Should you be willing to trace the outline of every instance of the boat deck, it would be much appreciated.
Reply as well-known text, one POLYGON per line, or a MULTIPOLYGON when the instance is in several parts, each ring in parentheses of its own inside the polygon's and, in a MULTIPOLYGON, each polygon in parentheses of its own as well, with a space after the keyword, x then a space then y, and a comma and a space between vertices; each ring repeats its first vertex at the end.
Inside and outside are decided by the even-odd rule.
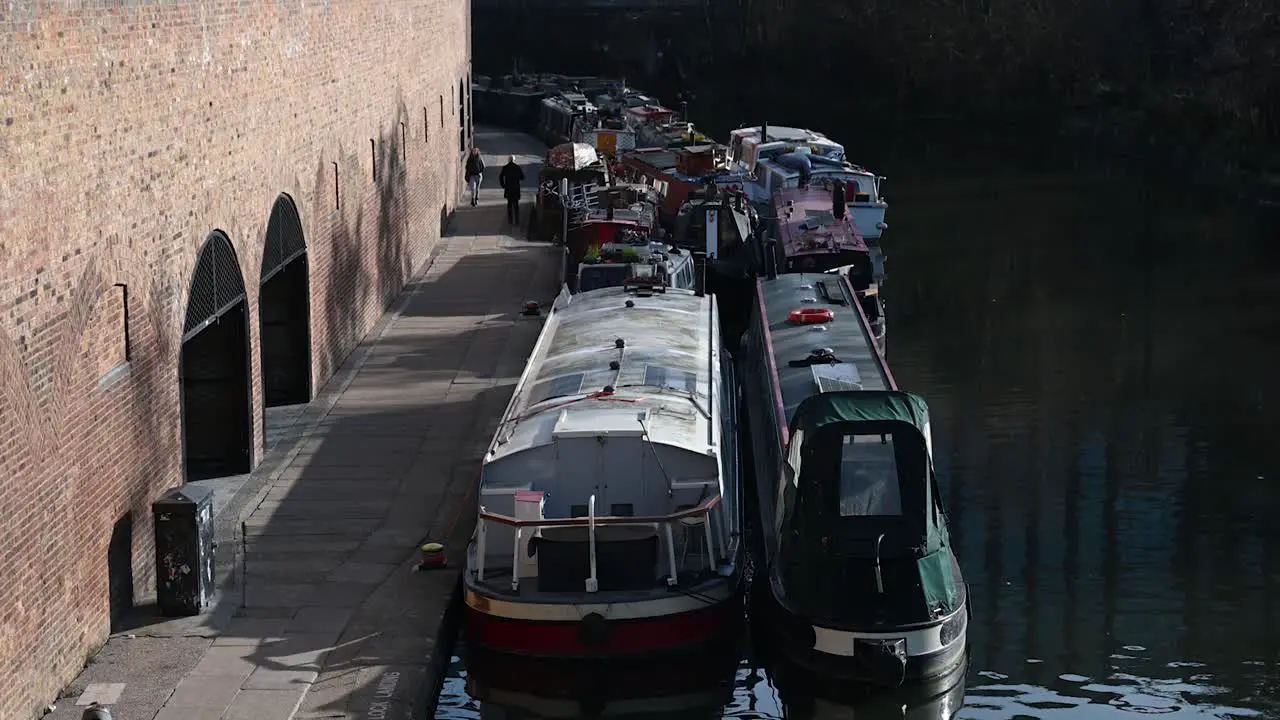
POLYGON ((760 280, 760 308, 768 323, 772 353, 781 389, 785 425, 800 402, 820 390, 896 390, 892 376, 864 315, 845 281, 838 276, 824 273, 793 273, 760 280), (798 325, 789 321, 790 312, 805 308, 828 308, 835 318, 823 324, 798 325), (839 362, 792 367, 790 362, 806 360, 813 351, 828 350, 839 362))

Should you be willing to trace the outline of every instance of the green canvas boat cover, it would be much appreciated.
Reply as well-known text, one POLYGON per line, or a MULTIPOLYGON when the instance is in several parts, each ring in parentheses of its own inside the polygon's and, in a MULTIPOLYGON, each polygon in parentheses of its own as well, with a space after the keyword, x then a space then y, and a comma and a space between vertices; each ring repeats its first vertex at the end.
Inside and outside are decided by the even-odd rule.
POLYGON ((929 412, 925 400, 913 393, 898 391, 841 391, 815 394, 802 401, 794 413, 791 424, 792 436, 812 437, 814 433, 830 425, 843 425, 847 434, 857 434, 856 424, 875 424, 881 433, 887 424, 891 426, 896 440, 903 436, 914 436, 918 441, 909 447, 916 452, 901 452, 898 463, 899 481, 902 485, 920 484, 927 505, 914 510, 924 515, 926 531, 925 544, 919 551, 918 567, 927 606, 949 612, 959 607, 961 597, 953 570, 954 563, 945 516, 933 491, 937 486, 931 451, 929 412))

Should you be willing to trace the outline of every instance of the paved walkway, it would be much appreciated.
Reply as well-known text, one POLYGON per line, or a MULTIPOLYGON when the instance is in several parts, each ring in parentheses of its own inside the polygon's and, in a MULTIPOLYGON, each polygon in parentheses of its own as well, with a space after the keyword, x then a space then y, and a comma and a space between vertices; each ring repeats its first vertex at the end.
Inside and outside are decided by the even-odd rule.
MULTIPOLYGON (((422 718, 450 648, 437 646, 446 612, 455 595, 462 552, 474 522, 470 511, 479 461, 541 327, 541 319, 520 316, 522 301, 553 299, 560 255, 551 248, 511 238, 507 233, 495 175, 510 152, 523 161, 540 158, 542 147, 527 137, 477 129, 477 144, 486 151, 489 170, 481 208, 463 206, 425 274, 407 288, 404 297, 312 403, 305 407, 260 468, 235 491, 218 493, 219 564, 226 578, 214 609, 204 617, 164 621, 150 616, 134 630, 114 636, 60 700, 50 718, 74 720, 95 696, 108 704, 116 720, 282 720, 288 718, 422 718), (454 569, 414 573, 417 546, 426 539, 447 541, 454 569)), ((526 164, 527 186, 536 177, 537 165, 526 164)))

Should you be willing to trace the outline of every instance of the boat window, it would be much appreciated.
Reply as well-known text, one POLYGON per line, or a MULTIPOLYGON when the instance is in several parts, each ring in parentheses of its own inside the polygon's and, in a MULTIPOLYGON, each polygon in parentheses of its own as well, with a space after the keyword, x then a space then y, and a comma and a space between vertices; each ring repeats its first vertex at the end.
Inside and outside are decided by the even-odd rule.
POLYGON ((552 398, 574 395, 580 392, 584 377, 581 372, 568 375, 555 377, 535 383, 531 389, 529 397, 529 404, 533 405, 552 398))
POLYGON ((645 371, 643 385, 662 387, 680 390, 692 393, 696 392, 697 386, 697 378, 695 373, 661 366, 647 365, 645 371))
POLYGON ((688 289, 694 288, 693 275, 690 265, 685 264, 678 273, 678 287, 688 289))
POLYGON ((578 292, 582 292, 609 287, 621 287, 627 279, 630 266, 622 264, 605 264, 583 268, 580 272, 578 286, 578 292))
POLYGON ((840 517, 869 516, 894 516, 902 514, 899 481, 892 435, 845 435, 843 442, 840 473, 840 517))

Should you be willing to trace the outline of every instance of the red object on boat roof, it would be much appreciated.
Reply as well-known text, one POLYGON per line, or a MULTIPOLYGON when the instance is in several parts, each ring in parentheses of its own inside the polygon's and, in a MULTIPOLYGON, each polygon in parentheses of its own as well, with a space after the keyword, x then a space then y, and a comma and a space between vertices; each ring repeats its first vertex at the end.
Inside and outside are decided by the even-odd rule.
POLYGON ((805 308, 795 310, 790 312, 788 318, 790 322, 797 324, 815 324, 834 321, 834 312, 828 308, 805 308))

